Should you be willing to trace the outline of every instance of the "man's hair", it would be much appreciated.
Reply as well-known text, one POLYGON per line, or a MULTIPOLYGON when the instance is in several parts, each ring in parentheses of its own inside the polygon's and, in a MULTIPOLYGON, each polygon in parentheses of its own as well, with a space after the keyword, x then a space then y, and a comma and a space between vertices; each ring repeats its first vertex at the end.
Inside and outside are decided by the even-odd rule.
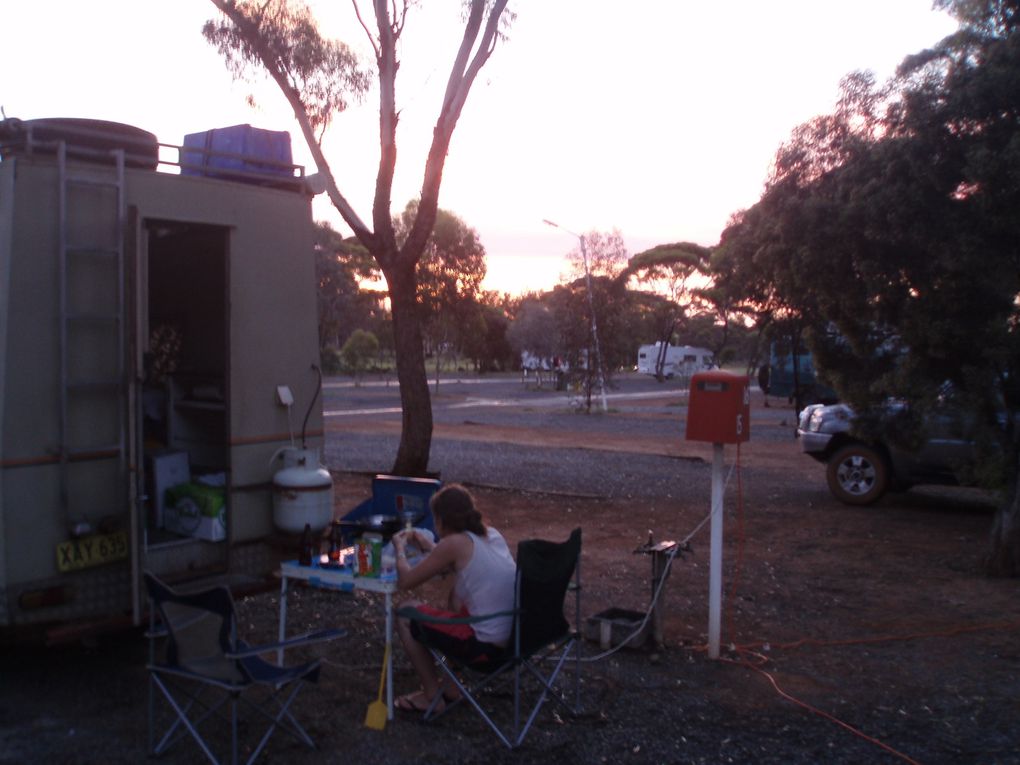
POLYGON ((438 491, 430 500, 430 507, 434 515, 441 521, 444 531, 457 532, 469 531, 483 537, 487 536, 487 529, 481 514, 477 509, 473 498, 469 491, 461 485, 451 484, 438 491))

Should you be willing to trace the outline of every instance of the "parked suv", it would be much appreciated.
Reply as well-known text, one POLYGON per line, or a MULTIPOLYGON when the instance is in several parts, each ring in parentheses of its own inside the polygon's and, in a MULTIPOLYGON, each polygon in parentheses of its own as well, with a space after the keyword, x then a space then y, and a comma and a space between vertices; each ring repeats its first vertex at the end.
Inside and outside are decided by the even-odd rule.
MULTIPOLYGON (((960 484, 977 457, 974 442, 964 435, 966 429, 958 412, 948 410, 934 413, 924 421, 924 435, 917 449, 908 450, 882 438, 865 439, 852 433, 854 411, 845 404, 824 405, 816 404, 806 407, 800 414, 797 433, 803 452, 827 465, 827 481, 831 493, 842 502, 855 505, 869 505, 891 490, 905 490, 915 484, 960 484)), ((898 402, 888 404, 881 414, 887 422, 905 410, 906 404, 898 402)))

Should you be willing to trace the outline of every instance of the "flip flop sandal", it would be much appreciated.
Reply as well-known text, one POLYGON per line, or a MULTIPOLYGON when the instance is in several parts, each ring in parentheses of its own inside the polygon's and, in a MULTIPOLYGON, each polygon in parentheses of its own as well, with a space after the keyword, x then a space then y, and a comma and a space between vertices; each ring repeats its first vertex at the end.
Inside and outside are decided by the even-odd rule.
MULTIPOLYGON (((419 714, 423 714, 427 711, 429 702, 423 691, 419 690, 414 692, 403 695, 394 700, 394 708, 403 712, 419 714)), ((440 702, 433 711, 440 712, 445 706, 445 702, 440 702)))

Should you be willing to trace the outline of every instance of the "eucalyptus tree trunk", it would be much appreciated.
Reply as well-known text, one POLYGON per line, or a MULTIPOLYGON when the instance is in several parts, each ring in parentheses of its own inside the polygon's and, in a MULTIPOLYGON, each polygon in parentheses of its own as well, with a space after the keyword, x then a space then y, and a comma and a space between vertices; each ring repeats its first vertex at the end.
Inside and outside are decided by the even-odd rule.
POLYGON ((1017 474, 1020 470, 1020 465, 1015 465, 1014 474, 1002 503, 997 510, 992 529, 989 553, 985 561, 985 571, 989 576, 1002 577, 1020 577, 1020 478, 1017 474))
POLYGON ((426 474, 432 431, 432 413, 424 360, 423 337, 416 304, 416 265, 423 253, 435 223, 443 171, 453 133, 473 83, 495 49, 507 0, 470 0, 465 6, 463 35, 450 72, 425 166, 418 212, 403 245, 397 244, 391 212, 391 198, 397 158, 396 131, 399 115, 395 96, 399 41, 412 0, 372 0, 375 32, 362 16, 358 1, 353 8, 374 52, 378 72, 380 156, 370 225, 363 221, 339 187, 321 146, 321 137, 335 110, 342 111, 332 96, 352 89, 344 80, 358 74, 353 58, 348 56, 346 46, 322 40, 314 23, 284 2, 239 3, 235 0, 210 0, 232 23, 228 29, 211 22, 204 32, 238 72, 257 59, 277 85, 292 108, 317 170, 322 174, 330 201, 362 245, 373 255, 388 281, 394 330, 395 350, 402 408, 402 434, 393 473, 414 476, 426 474))
POLYGON ((394 475, 425 476, 427 472, 433 425, 430 394, 427 379, 421 323, 418 319, 416 298, 417 288, 413 264, 409 266, 405 263, 384 270, 391 302, 396 362, 402 412, 401 438, 392 471, 394 475))
POLYGON ((666 379, 665 370, 669 347, 674 334, 679 323, 676 317, 672 317, 667 320, 660 333, 655 366, 655 378, 659 383, 663 383, 666 379))

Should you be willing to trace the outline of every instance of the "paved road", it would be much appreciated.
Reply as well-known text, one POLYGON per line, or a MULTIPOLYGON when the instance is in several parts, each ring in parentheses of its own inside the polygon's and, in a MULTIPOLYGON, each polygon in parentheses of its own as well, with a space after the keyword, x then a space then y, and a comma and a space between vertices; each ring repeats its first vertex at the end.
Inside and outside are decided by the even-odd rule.
MULTIPOLYGON (((445 480, 521 489, 620 497, 668 497, 691 486, 708 493, 710 466, 698 460, 580 448, 548 448, 437 437, 433 438, 429 468, 445 480)), ((594 446, 608 434, 642 436, 661 444, 682 438, 688 391, 672 381, 661 385, 651 377, 634 375, 621 376, 607 395, 610 410, 608 415, 600 414, 596 397, 592 414, 577 413, 568 394, 522 385, 519 378, 485 378, 441 381, 438 395, 433 391, 433 414, 436 424, 467 424, 571 431, 582 434, 594 446)), ((345 381, 330 380, 325 386, 324 407, 328 431, 325 460, 332 469, 356 472, 386 472, 391 466, 399 442, 396 432, 376 434, 345 430, 345 423, 367 419, 400 422, 399 392, 395 384, 378 383, 355 386, 345 381)))
MULTIPOLYGON (((551 386, 537 387, 533 381, 522 382, 517 376, 494 376, 477 378, 451 378, 442 380, 437 388, 433 382, 430 386, 433 399, 433 412, 435 416, 446 410, 498 407, 527 407, 576 408, 581 402, 578 395, 553 390, 551 386)), ((324 410, 327 418, 348 416, 400 414, 399 389, 393 380, 367 380, 356 385, 347 379, 333 379, 324 382, 324 410)), ((669 381, 661 384, 646 375, 627 375, 616 381, 614 387, 607 390, 606 398, 610 406, 616 409, 630 400, 660 397, 665 393, 682 399, 687 397, 687 389, 669 381)), ((592 410, 600 409, 600 400, 597 394, 592 398, 592 410)))

